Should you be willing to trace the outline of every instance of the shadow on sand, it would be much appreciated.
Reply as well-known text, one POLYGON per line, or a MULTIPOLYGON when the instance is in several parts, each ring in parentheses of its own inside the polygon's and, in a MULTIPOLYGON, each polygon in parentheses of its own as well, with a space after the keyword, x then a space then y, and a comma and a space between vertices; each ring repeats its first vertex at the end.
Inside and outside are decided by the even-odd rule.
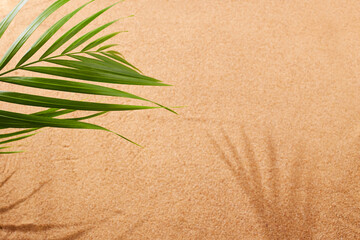
MULTIPOLYGON (((75 240, 86 234, 92 227, 88 227, 84 228, 85 224, 81 223, 71 224, 14 224, 0 223, 0 233, 1 239, 37 239, 41 239, 41 235, 33 238, 26 236, 26 234, 41 234, 48 231, 56 229, 68 228, 72 228, 77 226, 83 229, 81 229, 60 237, 48 238, 46 239, 61 240, 75 240)), ((42 183, 28 195, 12 203, 5 206, 0 206, 0 214, 5 214, 15 209, 22 204, 26 202, 42 189, 49 182, 44 182, 46 183, 42 183)), ((8 183, 16 172, 16 170, 0 182, 0 189, 4 187, 6 183, 8 183)))
POLYGON ((284 182, 276 150, 271 134, 267 134, 265 139, 264 150, 267 155, 267 159, 257 159, 255 152, 250 139, 243 129, 241 131, 243 141, 242 145, 241 154, 237 150, 236 146, 231 140, 227 133, 223 130, 223 141, 227 147, 222 147, 210 134, 209 137, 219 157, 227 165, 243 191, 247 196, 252 207, 257 216, 258 221, 262 228, 265 239, 313 239, 318 215, 315 208, 316 192, 311 173, 305 171, 303 159, 304 147, 299 147, 297 151, 297 157, 292 162, 292 166, 287 170, 289 182, 284 182), (265 163, 268 167, 261 168, 259 163, 265 163), (284 185, 288 186, 284 192, 284 185))
MULTIPOLYGON (((86 234, 97 227, 106 222, 111 218, 118 215, 123 213, 115 210, 114 214, 99 221, 96 221, 84 223, 62 224, 22 224, 0 223, 0 240, 10 239, 8 240, 15 239, 37 239, 56 240, 76 240, 81 238, 86 239, 86 234), (51 230, 58 230, 63 228, 65 233, 59 236, 55 236, 51 237, 51 230)), ((5 206, 0 206, 0 215, 8 213, 14 210, 19 206, 24 203, 25 203, 46 186, 50 182, 40 183, 40 185, 30 193, 24 197, 12 203, 5 206)), ((134 231, 143 225, 146 220, 140 220, 135 223, 126 231, 116 239, 125 239, 130 236, 131 236, 134 231)), ((16 172, 14 171, 0 182, 0 190, 9 182, 16 172)))

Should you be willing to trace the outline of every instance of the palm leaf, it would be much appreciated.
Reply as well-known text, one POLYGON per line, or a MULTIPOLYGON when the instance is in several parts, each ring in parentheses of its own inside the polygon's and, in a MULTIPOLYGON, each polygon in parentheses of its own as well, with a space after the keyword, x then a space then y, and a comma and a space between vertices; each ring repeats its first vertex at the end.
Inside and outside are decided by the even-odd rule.
POLYGON ((41 59, 42 59, 48 56, 59 48, 69 40, 73 37, 80 31, 98 17, 106 11, 112 7, 117 4, 118 3, 116 3, 104 9, 85 19, 81 22, 72 28, 57 40, 41 57, 41 59))
POLYGON ((0 63, 0 70, 2 70, 5 66, 13 57, 19 50, 32 34, 39 26, 43 21, 59 8, 70 0, 58 0, 38 16, 28 27, 17 39, 11 46, 5 54, 0 63))
MULTIPOLYGON (((105 56, 92 52, 85 52, 90 56, 94 58, 91 58, 75 54, 69 54, 68 56, 80 61, 86 65, 87 65, 96 70, 99 70, 107 72, 119 74, 143 79, 157 82, 161 82, 161 81, 145 76, 139 73, 135 70, 129 67, 125 66, 125 65, 105 56)), ((52 62, 55 63, 56 65, 56 62, 52 62)))
POLYGON ((46 31, 33 45, 28 51, 21 59, 17 65, 17 67, 24 63, 36 53, 53 35, 67 22, 77 13, 87 5, 92 2, 95 0, 93 0, 89 2, 76 9, 76 10, 68 14, 61 19, 46 31))
POLYGON ((143 98, 126 92, 115 89, 97 85, 77 82, 64 80, 44 78, 32 77, 0 77, 0 81, 30 87, 60 91, 80 93, 96 95, 110 96, 128 98, 136 99, 149 102, 175 113, 174 111, 160 104, 143 98))
POLYGON ((121 32, 117 32, 106 35, 97 39, 89 44, 84 48, 83 47, 82 52, 84 52, 96 47, 97 46, 114 37, 117 35, 122 32, 127 32, 125 31, 119 31, 121 32))
MULTIPOLYGON (((126 76, 124 75, 116 74, 108 72, 98 71, 98 69, 91 69, 89 66, 86 70, 85 66, 74 69, 59 67, 36 66, 32 67, 21 67, 20 69, 39 73, 69 78, 98 82, 107 83, 119 84, 136 85, 162 86, 169 86, 169 85, 159 82, 152 81, 139 78, 126 76)), ((61 64, 65 65, 69 60, 66 60, 61 64)), ((74 64, 76 62, 71 62, 74 64)))
POLYGON ((136 143, 121 135, 113 132, 105 128, 95 124, 92 124, 70 119, 60 119, 45 117, 19 113, 0 110, 0 125, 11 128, 23 128, 24 126, 28 128, 52 127, 57 128, 83 129, 87 129, 100 130, 111 132, 119 136, 124 139, 133 143, 137 145, 136 143))
POLYGON ((97 125, 78 121, 65 119, 59 119, 32 115, 6 111, 0 110, 0 122, 5 126, 9 126, 12 128, 23 128, 23 124, 27 123, 27 126, 32 126, 33 128, 46 127, 68 128, 85 129, 108 130, 104 128, 97 125))
POLYGON ((12 154, 19 153, 23 153, 23 151, 13 151, 11 152, 0 152, 0 154, 12 154))
MULTIPOLYGON (((55 117, 67 114, 76 111, 74 110, 61 110, 56 108, 53 108, 49 109, 31 114, 32 115, 40 116, 45 117, 55 117)), ((17 131, 5 134, 0 134, 0 139, 8 138, 24 134, 33 132, 38 130, 42 128, 43 127, 39 127, 37 128, 31 128, 19 131, 17 131)), ((68 120, 78 120, 76 121, 84 120, 102 115, 108 112, 98 112, 100 113, 93 114, 78 118, 71 118, 68 120)), ((26 135, 25 137, 21 137, 12 139, 12 140, 6 143, 18 141, 26 138, 28 137, 26 135)), ((0 154, 18 153, 20 152, 0 152, 0 154)), ((6 149, 10 147, 0 147, 0 150, 6 149)), ((32 134, 28 136, 29 137, 35 134, 32 134)))
POLYGON ((90 70, 88 69, 94 70, 98 72, 110 73, 127 77, 135 78, 161 83, 159 80, 142 75, 130 68, 125 66, 124 65, 95 53, 88 52, 86 53, 90 55, 97 59, 90 58, 79 55, 71 54, 67 55, 79 61, 75 61, 67 60, 66 61, 59 59, 55 59, 45 60, 47 62, 59 65, 76 69, 81 70, 90 70))
POLYGON ((110 45, 106 45, 101 47, 96 51, 100 52, 107 49, 111 48, 115 46, 118 46, 118 44, 108 44, 110 45))
POLYGON ((31 132, 37 130, 37 128, 31 128, 33 129, 29 129, 15 132, 4 134, 0 134, 0 139, 5 138, 13 137, 14 136, 23 134, 31 132))
POLYGON ((119 62, 127 65, 140 72, 141 72, 140 70, 127 61, 123 58, 118 55, 112 51, 106 51, 108 52, 103 52, 102 54, 119 62))
POLYGON ((112 88, 102 86, 98 85, 71 81, 56 79, 45 78, 35 77, 0 77, 0 81, 24 86, 37 88, 44 89, 55 90, 59 91, 80 93, 97 95, 110 96, 129 98, 148 101, 145 99, 129 93, 112 88))
MULTIPOLYGON (((38 112, 31 114, 32 115, 47 117, 54 117, 70 113, 76 111, 74 110, 61 110, 56 108, 53 108, 49 109, 38 112)), ((8 138, 24 134, 28 133, 33 132, 40 129, 40 127, 38 128, 31 128, 23 130, 13 132, 4 134, 0 134, 0 139, 8 138)), ((0 155, 1 154, 19 153, 22 151, 10 152, 2 152, 0 151, 0 155)), ((12 142, 18 141, 24 139, 24 138, 19 137, 21 138, 15 138, 12 142)), ((0 147, 0 150, 1 150, 8 148, 10 147, 0 147)), ((85 116, 84 119, 86 119, 85 116)))
MULTIPOLYGON (((49 28, 35 41, 27 52, 20 59, 16 67, 0 74, 0 82, 47 90, 86 94, 127 98, 148 102, 157 106, 130 105, 81 101, 14 92, 0 91, 0 101, 8 103, 47 108, 31 114, 0 110, 0 129, 14 128, 19 130, 11 132, 0 134, 0 145, 19 141, 33 136, 37 130, 46 127, 101 130, 111 132, 130 142, 135 143, 127 138, 98 125, 84 122, 84 120, 97 117, 111 111, 128 111, 159 108, 163 108, 174 113, 174 111, 158 103, 115 88, 98 85, 98 83, 110 83, 118 85, 165 86, 170 86, 152 77, 146 76, 137 68, 128 62, 119 52, 107 49, 117 46, 117 44, 110 44, 102 46, 100 45, 121 32, 117 32, 102 36, 87 44, 90 39, 117 21, 111 21, 88 32, 76 39, 59 55, 52 55, 56 50, 65 44, 94 20, 116 4, 107 7, 78 23, 54 41, 38 60, 27 63, 29 59, 39 52, 42 47, 77 13, 93 1, 91 0, 60 19, 49 28), (16 70, 29 71, 46 76, 8 76, 16 70), (73 118, 69 117, 61 118, 56 118, 77 111, 95 111, 82 117, 73 118), (84 43, 86 44, 82 51, 78 52, 72 51, 84 43), (78 82, 78 80, 85 80, 93 83, 78 82), (89 51, 96 47, 100 48, 96 51, 89 51), (67 79, 58 79, 54 77, 61 77, 67 79), (57 66, 48 66, 49 63, 57 66)), ((0 62, 0 71, 5 68, 43 21, 58 9, 70 0, 57 0, 37 17, 15 41, 6 52, 0 62)), ((23 0, 0 22, 0 37, 2 36, 18 12, 28 0, 23 0)), ((7 154, 16 152, 4 152, 0 152, 0 154, 7 154)), ((1 151, 8 147, 0 147, 1 151)))
POLYGON ((47 97, 21 93, 13 92, 0 92, 0 101, 11 103, 33 106, 55 108, 63 108, 75 110, 96 111, 126 111, 131 110, 152 109, 157 107, 143 106, 131 105, 111 104, 91 102, 79 101, 47 97))
POLYGON ((1 38, 14 18, 20 10, 26 3, 29 0, 21 0, 17 6, 4 18, 0 24, 0 38, 1 38))
POLYGON ((84 35, 75 41, 68 47, 64 50, 62 54, 68 53, 69 52, 73 50, 90 39, 97 34, 106 28, 118 21, 119 20, 114 20, 89 32, 84 35))
POLYGON ((36 134, 37 133, 32 133, 34 134, 31 134, 15 138, 3 141, 0 142, 0 145, 16 141, 22 140, 26 138, 30 137, 36 134))

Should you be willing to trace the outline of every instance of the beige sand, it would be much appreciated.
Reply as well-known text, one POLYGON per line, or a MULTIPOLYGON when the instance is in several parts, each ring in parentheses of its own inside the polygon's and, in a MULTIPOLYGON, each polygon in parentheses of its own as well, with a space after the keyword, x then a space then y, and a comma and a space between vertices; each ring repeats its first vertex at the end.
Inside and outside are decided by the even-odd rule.
MULTIPOLYGON (((355 0, 342 1, 332 0, 254 1, 244 0, 129 0, 118 5, 92 26, 135 13, 135 18, 122 20, 108 31, 129 30, 115 39, 121 44, 118 48, 127 58, 146 73, 175 86, 169 88, 139 87, 122 88, 171 106, 186 105, 177 116, 163 110, 109 114, 94 120, 146 146, 144 150, 107 133, 48 129, 17 146, 28 152, 0 158, 1 180, 17 171, 1 188, 0 225, 0 237, 13 239, 360 239, 360 186, 360 2, 355 0)), ((33 18, 53 1, 30 0, 1 43, 0 51, 4 51, 33 18)), ((115 1, 111 0, 97 1, 87 8, 86 15, 115 1)), ((17 1, 1 0, 1 17, 6 14, 17 1)), ((56 18, 86 1, 75 1, 59 11, 56 18)), ((1 104, 1 108, 22 111, 23 107, 1 104)), ((31 90, 2 84, 3 89, 29 91, 31 90)), ((50 26, 53 20, 45 22, 41 29, 50 26)), ((34 90, 35 93, 50 94, 45 91, 34 90)), ((79 14, 73 23, 83 18, 79 14)), ((92 99, 82 95, 80 99, 92 99)), ((39 37, 40 31, 32 39, 39 37)))

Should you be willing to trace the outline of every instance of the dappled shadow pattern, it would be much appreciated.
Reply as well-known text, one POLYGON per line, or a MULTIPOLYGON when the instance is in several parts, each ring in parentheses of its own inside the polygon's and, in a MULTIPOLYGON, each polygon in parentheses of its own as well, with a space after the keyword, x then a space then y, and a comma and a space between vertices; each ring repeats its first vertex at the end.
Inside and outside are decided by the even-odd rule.
MULTIPOLYGON (((266 135, 265 150, 267 154, 267 159, 257 159, 249 137, 242 128, 243 149, 241 155, 225 131, 223 131, 224 142, 227 148, 223 147, 216 141, 214 137, 209 136, 212 143, 219 156, 226 164, 239 184, 241 188, 247 196, 251 205, 256 213, 259 224, 262 226, 263 232, 266 239, 313 239, 315 226, 318 215, 315 208, 315 202, 316 196, 311 174, 304 172, 304 168, 303 155, 304 149, 300 147, 297 152, 297 157, 289 170, 290 180, 286 185, 289 186, 285 192, 282 192, 284 184, 280 170, 279 161, 274 143, 270 134, 266 135), (269 168, 260 168, 259 163, 266 163, 269 168)), ((298 147, 302 145, 298 144, 298 147)))

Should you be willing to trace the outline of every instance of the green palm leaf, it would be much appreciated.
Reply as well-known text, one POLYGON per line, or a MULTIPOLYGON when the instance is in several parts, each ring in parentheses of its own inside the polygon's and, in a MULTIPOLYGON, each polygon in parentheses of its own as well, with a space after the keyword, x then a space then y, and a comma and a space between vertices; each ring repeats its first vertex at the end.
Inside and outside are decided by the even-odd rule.
POLYGON ((17 67, 24 63, 36 53, 53 35, 69 20, 77 13, 87 5, 92 2, 95 0, 93 0, 83 5, 74 11, 65 16, 56 23, 45 32, 33 45, 28 51, 21 59, 17 65, 17 67))
POLYGON ((140 70, 131 64, 123 58, 111 51, 106 51, 108 52, 102 52, 102 54, 119 62, 120 63, 126 64, 127 65, 140 72, 141 72, 140 70))
POLYGON ((33 77, 0 77, 0 81, 24 86, 37 88, 44 89, 55 90, 59 91, 80 93, 89 94, 120 97, 136 99, 141 100, 148 101, 145 99, 129 93, 112 88, 91 84, 65 80, 45 78, 33 77))
POLYGON ((119 20, 114 20, 89 32, 84 35, 75 41, 68 47, 64 50, 62 54, 68 53, 69 52, 73 50, 90 39, 97 34, 106 28, 118 21, 119 20))
POLYGON ((89 129, 106 130, 102 127, 98 126, 94 124, 86 123, 78 121, 65 119, 59 119, 33 115, 27 114, 23 114, 19 113, 0 110, 0 122, 5 126, 9 126, 12 128, 23 128, 23 124, 27 124, 27 126, 32 126, 33 128, 46 127, 68 128, 85 129, 89 129))
POLYGON ((10 133, 6 134, 0 134, 0 139, 5 138, 7 138, 23 134, 31 132, 38 130, 38 128, 31 128, 33 129, 28 129, 20 131, 10 133))
POLYGON ((94 111, 126 111, 131 110, 150 109, 157 108, 155 107, 145 106, 129 105, 111 104, 91 102, 78 101, 63 99, 47 97, 39 96, 35 95, 12 92, 0 92, 0 101, 18 104, 33 106, 45 107, 54 108, 63 108, 75 110, 94 111))
POLYGON ((143 98, 126 92, 115 89, 97 85, 78 82, 64 80, 44 78, 32 77, 0 77, 0 81, 30 87, 45 89, 61 91, 68 92, 72 92, 88 94, 96 95, 111 96, 117 97, 130 98, 149 102, 175 113, 174 111, 160 104, 143 98))
MULTIPOLYGON (((81 68, 73 69, 61 67, 53 67, 37 66, 32 67, 24 67, 20 68, 20 69, 39 73, 69 78, 98 82, 118 84, 135 85, 161 86, 169 86, 169 85, 159 82, 152 81, 139 78, 131 77, 123 75, 106 72, 99 71, 96 69, 91 69, 90 67, 87 69, 81 68)), ((67 63, 63 62, 64 66, 67 63)))
MULTIPOLYGON (((42 111, 31 114, 32 115, 47 117, 55 117, 70 113, 76 111, 74 110, 62 110, 54 108, 52 108, 44 111, 42 111)), ((37 128, 30 128, 25 130, 17 131, 5 134, 0 134, 0 139, 8 138, 24 134, 33 132, 39 130, 41 127, 37 128)), ((98 116, 105 114, 107 112, 98 112, 100 113, 93 114, 78 118, 72 118, 69 120, 84 120, 98 116)), ((9 140, 3 142, 2 144, 21 140, 31 136, 35 134, 30 134, 32 135, 27 135, 23 137, 20 137, 9 140)), ((5 149, 10 147, 0 147, 0 151, 1 150, 5 149)), ((3 153, 1 152, 0 152, 1 155, 3 153)))
POLYGON ((9 143, 25 139, 26 138, 30 137, 36 134, 37 133, 32 133, 34 134, 31 134, 15 138, 3 141, 0 142, 0 145, 9 143))
POLYGON ((42 59, 48 56, 59 48, 69 40, 73 37, 80 31, 98 17, 106 11, 112 7, 117 4, 118 3, 116 3, 104 9, 85 19, 81 22, 75 26, 58 39, 41 57, 41 59, 42 59))
MULTIPOLYGON (((174 111, 158 103, 115 88, 98 85, 98 83, 110 83, 118 85, 169 86, 159 80, 146 76, 137 68, 128 62, 119 52, 107 49, 117 46, 116 44, 101 45, 121 32, 117 32, 102 36, 91 42, 87 43, 91 38, 116 22, 117 20, 109 22, 90 31, 75 40, 59 55, 51 56, 56 50, 65 44, 95 19, 111 8, 114 4, 86 18, 59 37, 41 56, 39 60, 27 63, 29 59, 33 56, 77 13, 93 1, 91 0, 60 19, 43 33, 40 38, 35 41, 27 52, 20 59, 15 68, 0 73, 0 82, 47 90, 135 99, 156 105, 154 106, 130 105, 81 101, 14 92, 0 91, 0 101, 15 104, 45 108, 40 111, 30 114, 0 110, 0 129, 17 129, 19 130, 0 134, 0 145, 16 142, 30 137, 36 134, 37 130, 46 127, 77 129, 89 129, 107 131, 115 134, 126 140, 136 144, 127 138, 98 125, 84 122, 84 120, 91 119, 112 111, 127 111, 162 108, 174 113, 174 111), (34 72, 45 76, 8 76, 13 72, 17 70, 34 72), (94 113, 80 117, 62 117, 77 111, 93 111, 94 113), (86 42, 85 47, 79 52, 72 52, 78 47, 86 42), (78 82, 78 80, 89 81, 93 83, 78 82), (96 47, 100 48, 96 51, 89 51, 96 47), (49 63, 57 66, 48 66, 49 63), (54 77, 63 77, 60 80, 54 77)), ((44 20, 70 0, 57 0, 37 17, 15 41, 5 53, 0 62, 0 71, 5 68, 44 20)), ((0 23, 0 39, 16 15, 28 0, 22 0, 0 23)), ((5 152, 1 150, 0 154, 15 153, 19 151, 5 152)), ((9 147, 0 147, 0 150, 6 149, 9 147)))
POLYGON ((162 82, 160 81, 143 75, 139 73, 133 69, 108 57, 92 52, 86 52, 88 55, 94 57, 92 58, 91 58, 75 54, 69 54, 68 56, 80 61, 86 65, 97 70, 106 71, 119 74, 133 77, 140 78, 157 82, 162 82))
POLYGON ((59 119, 33 115, 29 114, 23 114, 19 113, 0 110, 0 124, 4 126, 8 126, 10 128, 23 128, 24 126, 28 128, 29 126, 33 128, 48 127, 62 128, 81 129, 86 129, 101 130, 111 132, 137 145, 139 145, 123 136, 113 132, 103 127, 93 124, 77 121, 79 120, 67 119, 59 119))
POLYGON ((1 38, 14 18, 20 10, 26 3, 29 0, 21 0, 18 5, 4 18, 0 24, 0 38, 1 38))
MULTIPOLYGON (((114 37, 120 33, 122 32, 114 32, 116 33, 112 33, 99 38, 89 44, 83 49, 82 48, 82 52, 87 51, 91 49, 96 47, 97 46, 114 37)), ((121 31, 124 32, 126 31, 121 31)))
POLYGON ((115 46, 118 46, 118 44, 108 44, 110 45, 106 45, 101 47, 96 51, 100 52, 107 49, 111 48, 115 46))
POLYGON ((5 66, 13 57, 19 50, 32 34, 39 26, 43 21, 59 8, 70 0, 58 0, 38 16, 28 27, 17 39, 11 46, 5 54, 0 63, 0 70, 2 70, 5 66))
POLYGON ((10 154, 21 153, 24 151, 14 151, 10 152, 0 152, 0 154, 10 154))
POLYGON ((111 73, 119 75, 151 81, 161 83, 159 80, 142 75, 130 68, 111 59, 107 58, 95 53, 87 52, 90 56, 92 56, 99 59, 95 59, 82 56, 73 54, 69 54, 68 56, 75 59, 80 61, 74 61, 66 60, 66 61, 59 59, 54 59, 46 60, 46 62, 52 63, 63 66, 73 68, 80 70, 87 70, 91 69, 100 72, 111 73))

